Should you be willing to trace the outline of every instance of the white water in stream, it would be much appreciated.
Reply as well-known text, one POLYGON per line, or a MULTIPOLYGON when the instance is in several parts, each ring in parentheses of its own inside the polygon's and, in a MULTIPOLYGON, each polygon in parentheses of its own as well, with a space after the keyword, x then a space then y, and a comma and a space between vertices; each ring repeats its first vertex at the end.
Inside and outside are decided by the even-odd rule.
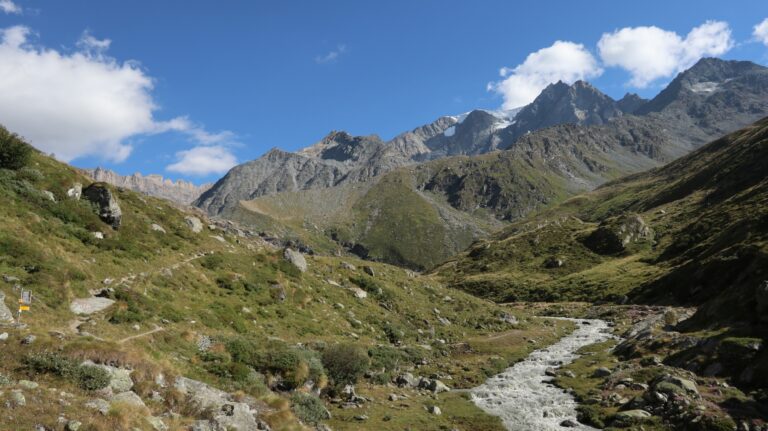
POLYGON ((601 320, 568 319, 578 324, 576 330, 553 345, 533 352, 525 359, 501 373, 490 378, 482 385, 471 390, 473 402, 489 414, 500 417, 509 431, 594 430, 594 428, 576 422, 576 409, 577 404, 571 395, 548 383, 554 378, 545 375, 546 368, 555 368, 570 363, 579 356, 575 352, 584 346, 611 339, 607 323, 601 320), (559 424, 568 419, 579 425, 571 428, 564 428, 559 424))

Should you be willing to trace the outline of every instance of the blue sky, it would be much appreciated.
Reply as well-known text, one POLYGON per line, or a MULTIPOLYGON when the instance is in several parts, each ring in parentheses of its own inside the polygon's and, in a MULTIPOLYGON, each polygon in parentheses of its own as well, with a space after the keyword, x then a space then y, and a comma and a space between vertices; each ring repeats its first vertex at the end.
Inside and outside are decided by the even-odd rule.
POLYGON ((231 164, 256 158, 272 147, 294 150, 314 143, 332 130, 346 130, 354 134, 380 134, 384 139, 442 116, 479 108, 511 107, 530 99, 547 80, 585 78, 616 99, 631 90, 649 98, 700 54, 768 63, 768 23, 757 33, 754 27, 768 17, 768 1, 740 1, 738 7, 723 1, 649 1, 628 3, 615 1, 573 2, 543 2, 414 0, 377 2, 365 1, 85 1, 0 0, 0 29, 4 29, 0 57, 0 122, 57 156, 81 167, 105 166, 122 173, 156 173, 199 183, 217 179, 231 164))

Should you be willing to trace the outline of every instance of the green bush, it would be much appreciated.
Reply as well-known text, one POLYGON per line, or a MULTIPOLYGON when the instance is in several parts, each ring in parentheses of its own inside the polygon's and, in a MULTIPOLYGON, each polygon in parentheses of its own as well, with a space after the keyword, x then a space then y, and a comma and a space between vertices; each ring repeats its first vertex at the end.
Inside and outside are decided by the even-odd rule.
POLYGON ((74 382, 81 388, 85 390, 96 390, 101 389, 109 385, 110 381, 110 376, 108 372, 102 368, 90 365, 80 365, 77 360, 52 352, 29 353, 23 360, 24 366, 30 371, 37 373, 50 373, 74 382))
POLYGON ((96 390, 104 388, 108 386, 110 382, 110 375, 105 369, 94 366, 83 365, 84 366, 78 366, 73 376, 75 381, 80 388, 86 390, 96 390))
POLYGON ((370 360, 366 351, 359 346, 352 344, 336 344, 326 348, 322 356, 322 362, 330 377, 337 386, 349 384, 354 384, 368 369, 370 364, 370 360))
POLYGON ((65 377, 73 375, 79 364, 72 359, 53 352, 41 352, 29 354, 23 359, 23 363, 28 370, 38 373, 50 373, 65 377))
POLYGON ((396 348, 385 346, 377 346, 369 349, 368 354, 371 359, 371 368, 378 370, 383 368, 386 371, 396 371, 404 363, 408 361, 408 355, 404 352, 396 348))
POLYGON ((318 397, 306 393, 296 392, 291 398, 293 406, 293 410, 298 418, 303 422, 309 424, 314 424, 318 423, 322 420, 329 419, 330 415, 323 403, 318 397))
POLYGON ((220 254, 212 254, 207 256, 201 260, 201 266, 207 269, 211 270, 215 270, 221 267, 224 263, 224 257, 220 254))
POLYGON ((31 157, 32 151, 32 147, 24 142, 15 134, 11 133, 5 128, 0 126, 0 168, 14 170, 18 170, 27 165, 31 157))

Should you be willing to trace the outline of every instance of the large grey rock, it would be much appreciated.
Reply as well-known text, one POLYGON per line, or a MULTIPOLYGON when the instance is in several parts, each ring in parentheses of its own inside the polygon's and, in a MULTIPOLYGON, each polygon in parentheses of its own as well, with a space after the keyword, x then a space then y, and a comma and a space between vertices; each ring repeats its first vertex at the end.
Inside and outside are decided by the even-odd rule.
POLYGON ((14 322, 14 318, 11 310, 6 306, 5 301, 5 294, 0 290, 0 322, 6 323, 10 323, 14 322))
POLYGON ((165 229, 161 226, 155 223, 152 223, 150 227, 152 231, 160 232, 161 233, 165 234, 167 233, 165 229))
POLYGON ((197 217, 192 216, 188 216, 184 218, 187 225, 193 233, 198 233, 202 232, 203 228, 203 225, 201 220, 197 217))
POLYGON ((649 412, 640 409, 631 410, 623 411, 616 413, 615 417, 619 419, 644 419, 648 418, 652 416, 649 412))
POLYGON ((74 313, 87 315, 102 311, 108 308, 116 302, 112 299, 100 297, 92 297, 88 298, 79 298, 72 301, 70 305, 70 310, 74 313))
POLYGON ((109 402, 100 398, 96 398, 98 399, 93 399, 88 401, 84 405, 87 409, 96 411, 104 415, 105 415, 109 412, 110 406, 109 402))
POLYGON ((22 391, 20 390, 13 390, 10 392, 11 396, 10 396, 12 404, 18 407, 25 406, 26 404, 26 399, 22 391))
POLYGON ((96 205, 98 209, 98 214, 102 221, 111 225, 115 229, 119 229, 122 219, 122 211, 118 202, 108 187, 103 183, 94 183, 83 190, 83 197, 96 205))
POLYGON ((128 391, 114 394, 110 399, 111 404, 125 404, 137 407, 146 407, 146 406, 142 399, 135 393, 131 391, 128 391))
POLYGON ((174 384, 175 388, 183 393, 202 410, 207 410, 211 412, 212 418, 207 421, 198 421, 195 429, 205 430, 209 429, 216 430, 258 430, 259 423, 256 418, 259 413, 247 404, 233 401, 231 395, 225 392, 198 381, 178 376, 174 384))
POLYGON ((292 264, 298 269, 302 272, 306 272, 307 268, 308 268, 306 260, 302 253, 293 250, 287 247, 284 251, 284 258, 292 264))
POLYGON ((82 365, 98 367, 104 370, 109 374, 110 382, 108 387, 111 388, 114 393, 121 393, 130 391, 133 387, 133 382, 131 378, 132 370, 124 369, 102 364, 97 364, 91 361, 84 361, 82 365))
POLYGON ((78 200, 81 199, 83 187, 82 189, 82 184, 78 183, 74 183, 72 187, 68 189, 66 193, 68 198, 75 199, 73 200, 78 200))

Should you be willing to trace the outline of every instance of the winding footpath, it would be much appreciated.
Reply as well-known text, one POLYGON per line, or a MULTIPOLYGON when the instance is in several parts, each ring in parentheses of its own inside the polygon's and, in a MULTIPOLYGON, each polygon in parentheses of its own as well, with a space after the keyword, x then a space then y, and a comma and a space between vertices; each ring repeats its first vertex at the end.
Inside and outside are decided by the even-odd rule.
POLYGON ((501 418, 506 428, 511 431, 585 430, 594 430, 594 428, 576 422, 576 402, 571 395, 549 383, 553 378, 545 375, 546 368, 555 368, 570 363, 578 357, 576 353, 581 347, 612 339, 607 322, 601 320, 565 319, 577 323, 577 328, 570 334, 551 346, 535 351, 527 358, 497 375, 490 378, 483 384, 471 390, 472 401, 487 413, 501 418), (559 425, 566 420, 571 420, 575 426, 568 428, 559 425))

